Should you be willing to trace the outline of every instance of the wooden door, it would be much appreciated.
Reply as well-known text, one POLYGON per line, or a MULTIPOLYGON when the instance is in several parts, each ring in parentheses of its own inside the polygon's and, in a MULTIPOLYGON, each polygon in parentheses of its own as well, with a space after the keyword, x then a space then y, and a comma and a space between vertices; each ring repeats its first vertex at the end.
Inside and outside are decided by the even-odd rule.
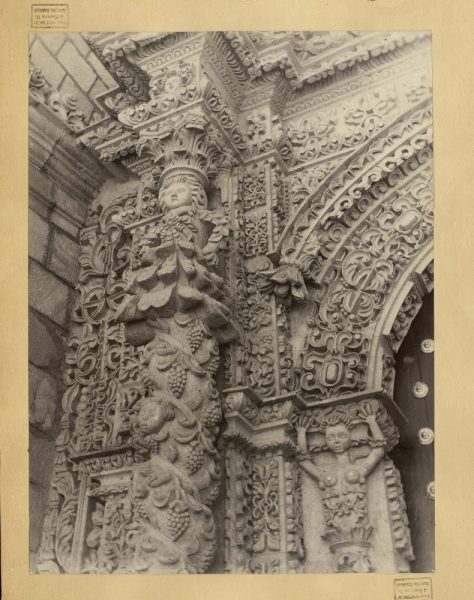
POLYGON ((394 461, 400 471, 405 494, 415 556, 415 560, 411 565, 413 572, 429 572, 434 570, 434 527, 435 521, 434 504, 434 342, 433 293, 425 296, 423 305, 415 319, 396 357, 396 372, 394 398, 408 418, 408 424, 400 426, 400 443, 393 455, 394 461))

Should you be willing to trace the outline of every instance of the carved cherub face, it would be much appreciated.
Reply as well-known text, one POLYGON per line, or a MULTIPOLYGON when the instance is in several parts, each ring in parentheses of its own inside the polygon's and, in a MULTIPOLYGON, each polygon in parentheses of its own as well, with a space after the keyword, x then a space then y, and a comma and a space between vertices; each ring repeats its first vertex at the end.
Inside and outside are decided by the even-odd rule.
POLYGON ((174 74, 167 78, 164 84, 164 88, 165 92, 170 93, 174 92, 175 91, 179 88, 181 84, 181 80, 179 76, 180 75, 174 74))
POLYGON ((160 198, 164 211, 169 211, 184 206, 191 206, 193 202, 192 190, 190 185, 184 182, 174 182, 162 191, 160 198))
POLYGON ((137 422, 140 429, 146 433, 155 433, 160 430, 165 420, 165 413, 159 404, 150 400, 143 402, 137 417, 137 422))
POLYGON ((351 435, 349 430, 346 426, 342 424, 327 427, 326 432, 326 444, 329 449, 336 454, 341 454, 345 452, 350 448, 351 442, 351 435))

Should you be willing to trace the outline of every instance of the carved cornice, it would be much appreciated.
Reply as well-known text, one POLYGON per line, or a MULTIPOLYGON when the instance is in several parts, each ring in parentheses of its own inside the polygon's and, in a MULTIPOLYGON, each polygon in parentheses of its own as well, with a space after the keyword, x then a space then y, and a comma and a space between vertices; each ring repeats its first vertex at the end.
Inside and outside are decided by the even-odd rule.
MULTIPOLYGON (((247 66, 249 78, 254 79, 278 68, 289 81, 292 88, 299 89, 306 84, 312 84, 331 77, 355 65, 367 62, 372 58, 380 56, 429 36, 427 33, 408 33, 404 34, 394 33, 346 33, 349 37, 325 44, 323 40, 325 33, 314 32, 305 39, 306 34, 299 32, 284 34, 275 34, 275 43, 262 52, 257 51, 251 39, 252 34, 248 32, 227 32, 226 35, 243 63, 247 66), (320 48, 313 53, 311 49, 311 39, 316 38, 314 45, 317 49, 317 42, 320 42, 320 48)), ((328 32, 330 36, 335 34, 328 32)))
MULTIPOLYGON (((283 120, 290 120, 296 115, 300 115, 318 108, 323 108, 346 97, 350 97, 363 90, 388 83, 407 73, 421 72, 413 86, 421 86, 423 77, 430 74, 428 66, 431 62, 429 38, 422 37, 413 44, 399 47, 391 53, 372 58, 358 70, 336 72, 333 77, 320 81, 317 85, 307 86, 293 93, 288 99, 283 112, 283 120)), ((427 82, 428 89, 431 93, 431 82, 427 82)))
MULTIPOLYGON (((287 164, 282 169, 292 168, 291 159, 285 155, 288 136, 281 138, 284 126, 280 119, 311 108, 316 101, 320 105, 344 94, 342 82, 325 91, 329 81, 337 81, 347 73, 350 81, 354 65, 363 65, 354 85, 371 86, 377 81, 413 67, 411 63, 402 61, 405 49, 417 44, 423 44, 428 34, 328 33, 260 33, 211 32, 180 34, 111 34, 94 35, 90 40, 97 52, 121 82, 122 89, 111 90, 101 96, 100 102, 111 114, 111 118, 84 132, 83 142, 98 151, 103 160, 121 160, 136 172, 142 172, 142 166, 136 155, 136 134, 183 112, 202 110, 231 145, 240 163, 247 163, 268 155, 280 161, 279 153, 287 164), (122 125, 115 125, 116 114, 122 125), (304 86, 304 95, 297 91, 304 86)), ((370 129, 367 138, 375 133, 370 129)), ((358 143, 364 140, 358 135, 358 143)))

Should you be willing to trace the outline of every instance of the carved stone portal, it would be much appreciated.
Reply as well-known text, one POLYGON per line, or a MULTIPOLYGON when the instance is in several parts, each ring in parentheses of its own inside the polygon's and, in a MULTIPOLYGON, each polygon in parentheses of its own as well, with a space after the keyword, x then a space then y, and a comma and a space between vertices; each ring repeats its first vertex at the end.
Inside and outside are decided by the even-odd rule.
POLYGON ((87 123, 70 98, 62 109, 36 63, 31 73, 31 99, 68 127, 114 174, 93 202, 81 234, 81 267, 68 342, 61 427, 37 568, 39 572, 110 573, 147 572, 200 573, 216 571, 216 547, 225 547, 223 570, 233 573, 332 572, 407 572, 413 556, 400 476, 388 453, 396 446, 403 415, 392 400, 394 355, 432 284, 433 215, 429 40, 426 34, 217 32, 209 33, 88 35, 88 45, 118 83, 99 96, 102 114, 87 123))

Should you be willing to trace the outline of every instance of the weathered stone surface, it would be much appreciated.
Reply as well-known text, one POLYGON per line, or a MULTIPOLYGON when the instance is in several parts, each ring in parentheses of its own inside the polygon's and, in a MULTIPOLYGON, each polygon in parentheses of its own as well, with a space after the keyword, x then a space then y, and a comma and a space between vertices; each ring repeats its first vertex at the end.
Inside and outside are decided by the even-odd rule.
POLYGON ((29 360, 38 367, 57 373, 62 361, 64 357, 64 343, 63 336, 54 324, 47 319, 42 318, 36 313, 30 310, 28 328, 29 326, 29 360))
MULTIPOLYGON (((72 33, 67 37, 81 53, 83 56, 87 56, 91 52, 90 48, 80 33, 72 33)), ((104 69, 103 65, 101 69, 104 69)))
POLYGON ((95 73, 91 66, 86 62, 77 49, 71 42, 66 42, 61 48, 57 56, 59 60, 63 65, 74 64, 76 65, 74 72, 75 79, 83 91, 86 92, 91 88, 95 80, 95 73))
POLYGON ((55 186, 54 191, 54 198, 55 208, 58 208, 62 212, 70 216, 75 220, 82 224, 84 221, 87 214, 88 207, 82 202, 75 198, 65 191, 59 186, 55 186))
POLYGON ((76 285, 79 268, 79 247, 77 243, 73 241, 70 237, 62 233, 56 229, 53 233, 50 250, 50 254, 48 262, 49 269, 62 278, 66 280, 73 286, 76 285))
POLYGON ((30 203, 32 199, 37 201, 43 208, 43 211, 39 214, 47 219, 49 209, 54 205, 53 190, 54 185, 51 179, 43 172, 38 168, 30 163, 29 168, 28 179, 30 198, 30 203))
MULTIPOLYGON (((30 514, 29 525, 30 550, 34 553, 36 552, 39 546, 41 538, 41 531, 43 523, 43 516, 45 513, 47 502, 47 494, 44 486, 30 481, 29 492, 29 510, 30 514)), ((30 570, 34 570, 36 564, 30 564, 30 570)), ((35 559, 36 555, 34 554, 30 557, 30 561, 35 559)))
POLYGON ((66 38, 65 33, 48 33, 48 34, 40 38, 44 45, 53 55, 56 54, 64 42, 66 38))
POLYGON ((28 231, 28 253, 31 258, 33 258, 39 262, 43 263, 46 256, 49 237, 49 227, 48 223, 32 210, 29 210, 28 231))
POLYGON ((75 239, 78 239, 80 231, 80 228, 75 220, 73 221, 70 216, 54 211, 51 215, 51 223, 68 234, 75 239))
POLYGON ((55 433, 55 425, 57 425, 60 402, 57 377, 39 368, 30 363, 29 368, 29 417, 30 423, 47 434, 55 433))
MULTIPOLYGON (((103 189, 93 201, 87 228, 82 227, 80 297, 70 336, 64 373, 66 385, 53 485, 44 532, 40 569, 80 572, 202 572, 210 569, 253 573, 407 571, 413 556, 400 479, 385 456, 398 443, 398 432, 386 410, 390 360, 396 348, 388 337, 379 348, 404 280, 420 281, 432 249, 431 134, 429 44, 426 34, 330 32, 215 32, 194 34, 91 34, 89 40, 122 86, 105 99, 110 117, 83 130, 84 118, 64 102, 61 123, 79 132, 81 143, 105 160, 128 169, 130 187, 122 193, 103 189), (78 522, 86 524, 74 541, 69 534, 78 522), (77 473, 93 473, 94 486, 82 478, 77 473), (234 339, 233 321, 239 324, 239 338, 234 339), (215 447, 221 433, 222 453, 215 447), (213 559, 217 550, 225 560, 213 559)), ((85 216, 73 201, 78 173, 89 169, 80 152, 68 151, 52 157, 45 167, 58 185, 51 221, 60 225, 49 255, 48 269, 73 283, 77 245, 64 233, 82 226, 85 216), (75 162, 65 177, 66 161, 75 162)), ((101 89, 84 70, 89 56, 66 40, 60 51, 63 64, 76 63, 61 83, 60 92, 79 92, 98 107, 91 94, 101 89)), ((44 434, 53 424, 53 380, 33 369, 31 417, 44 434)), ((402 334, 411 323, 409 305, 399 319, 402 334)), ((39 85, 44 109, 55 111, 43 86, 39 85)), ((49 472, 46 462, 33 465, 37 476, 49 472)), ((39 148, 49 146, 37 133, 39 148)), ((94 194, 77 194, 87 202, 94 194)), ((57 308, 59 291, 52 293, 57 308)))
POLYGON ((30 428, 29 451, 29 476, 30 482, 34 483, 38 486, 47 491, 52 474, 52 460, 54 456, 55 448, 54 440, 47 436, 42 435, 30 428))
POLYGON ((66 72, 51 53, 45 48, 40 37, 36 37, 31 48, 31 53, 37 62, 42 65, 43 72, 49 84, 53 86, 58 86, 66 74, 66 72))
POLYGON ((36 262, 31 261, 29 268, 29 305, 40 313, 49 318, 57 324, 64 328, 67 324, 70 296, 71 288, 65 283, 59 279, 36 262))

